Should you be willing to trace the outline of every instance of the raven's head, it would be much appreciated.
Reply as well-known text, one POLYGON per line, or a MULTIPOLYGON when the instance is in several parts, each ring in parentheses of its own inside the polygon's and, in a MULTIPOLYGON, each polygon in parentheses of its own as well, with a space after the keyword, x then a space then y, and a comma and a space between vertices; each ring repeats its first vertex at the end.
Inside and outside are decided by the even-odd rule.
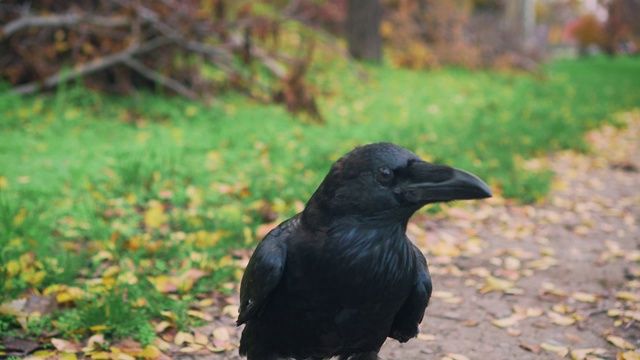
POLYGON ((426 204, 456 200, 487 198, 493 196, 490 188, 476 176, 467 172, 447 166, 433 164, 422 160, 412 152, 391 143, 375 143, 356 148, 337 161, 307 204, 303 217, 313 217, 315 222, 348 216, 365 220, 369 219, 385 223, 389 221, 407 221, 414 212, 426 204))

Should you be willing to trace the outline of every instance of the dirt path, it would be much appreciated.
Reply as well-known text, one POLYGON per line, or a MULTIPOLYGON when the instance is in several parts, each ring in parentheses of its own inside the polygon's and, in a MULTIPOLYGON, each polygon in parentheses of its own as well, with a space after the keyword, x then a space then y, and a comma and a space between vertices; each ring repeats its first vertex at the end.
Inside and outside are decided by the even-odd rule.
MULTIPOLYGON (((606 127, 588 135, 595 152, 589 156, 569 152, 561 153, 547 159, 531 162, 529 166, 548 166, 557 173, 554 189, 543 204, 532 206, 519 206, 498 197, 463 207, 453 207, 436 217, 416 217, 410 227, 410 235, 426 254, 430 264, 435 290, 418 338, 404 345, 391 340, 386 343, 380 355, 382 359, 493 359, 557 359, 562 357, 580 359, 640 359, 640 343, 640 112, 620 115, 629 123, 624 131, 606 127)), ((230 317, 225 317, 211 327, 228 326, 235 344, 239 335, 230 317)), ((218 354, 216 358, 237 359, 237 348, 226 353, 218 354)), ((199 357, 185 354, 181 359, 199 357)))

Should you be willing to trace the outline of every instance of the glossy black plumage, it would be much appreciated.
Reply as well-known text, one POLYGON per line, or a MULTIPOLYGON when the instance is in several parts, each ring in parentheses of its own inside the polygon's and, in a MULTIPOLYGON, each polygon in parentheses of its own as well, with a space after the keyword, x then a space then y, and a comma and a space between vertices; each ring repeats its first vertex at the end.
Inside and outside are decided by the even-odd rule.
POLYGON ((339 358, 356 360, 375 359, 387 336, 404 343, 416 336, 431 294, 432 286, 425 258, 405 235, 408 220, 415 211, 429 203, 462 199, 488 198, 492 194, 487 185, 471 174, 445 166, 426 163, 409 151, 390 143, 377 143, 356 148, 335 163, 302 212, 281 224, 264 238, 257 247, 246 269, 241 284, 239 325, 244 324, 239 353, 251 360, 262 360, 286 358, 305 359, 339 358))

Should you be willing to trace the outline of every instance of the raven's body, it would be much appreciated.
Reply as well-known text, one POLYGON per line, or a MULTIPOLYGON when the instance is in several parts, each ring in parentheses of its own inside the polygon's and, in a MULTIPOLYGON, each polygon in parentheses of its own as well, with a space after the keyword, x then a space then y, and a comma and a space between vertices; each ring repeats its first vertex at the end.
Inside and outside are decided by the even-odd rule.
MULTIPOLYGON (((416 336, 431 294, 431 281, 424 256, 404 235, 409 217, 426 202, 443 201, 437 196, 425 195, 425 178, 440 186, 455 175, 452 168, 425 163, 412 153, 392 144, 382 143, 357 148, 335 164, 302 213, 284 222, 266 236, 258 246, 247 267, 241 286, 241 304, 238 324, 247 323, 241 338, 240 353, 252 360, 260 360, 284 358, 317 359, 338 356, 343 359, 376 359, 378 351, 388 336, 404 342, 416 336), (419 178, 421 187, 410 182, 419 178)), ((478 178, 464 178, 465 185, 483 187, 453 198, 475 198, 488 196, 490 192, 478 178)))

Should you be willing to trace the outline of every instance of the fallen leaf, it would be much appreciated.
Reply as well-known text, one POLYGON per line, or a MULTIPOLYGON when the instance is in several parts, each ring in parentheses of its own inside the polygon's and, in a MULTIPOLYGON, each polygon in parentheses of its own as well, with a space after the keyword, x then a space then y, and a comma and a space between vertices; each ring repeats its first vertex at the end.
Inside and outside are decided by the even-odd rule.
POLYGON ((180 349, 179 348, 179 352, 186 353, 191 353, 199 351, 205 348, 203 345, 198 344, 194 344, 192 343, 187 346, 180 349))
POLYGON ((617 355, 616 360, 640 360, 640 352, 632 351, 628 351, 623 353, 619 352, 617 355))
POLYGON ((507 328, 506 331, 510 336, 517 337, 521 335, 522 334, 522 330, 517 329, 513 328, 507 328))
POLYGON ((212 334, 215 339, 222 341, 229 341, 230 337, 228 329, 225 327, 218 327, 213 330, 212 334))
POLYGON ((621 300, 635 302, 640 302, 640 294, 627 291, 620 291, 616 293, 616 298, 621 300))
POLYGON ((570 351, 570 355, 573 360, 585 360, 589 358, 588 355, 602 355, 606 353, 607 351, 606 349, 598 348, 585 348, 583 349, 574 349, 570 351))
POLYGON ((180 345, 184 343, 194 343, 194 339, 192 334, 186 332, 180 331, 176 333, 176 334, 173 341, 175 345, 180 345))
POLYGON ((196 344, 205 345, 209 342, 209 340, 207 336, 199 332, 195 331, 194 334, 194 341, 196 344))
POLYGON ((527 344, 522 343, 518 345, 520 346, 519 347, 527 351, 537 354, 539 354, 541 351, 542 350, 540 346, 527 344))
POLYGON ((464 355, 460 354, 451 353, 447 353, 441 360, 469 360, 469 358, 464 355))
POLYGON ((543 342, 541 344, 540 342, 540 347, 545 350, 556 354, 562 358, 563 358, 569 353, 569 349, 567 346, 561 345, 556 345, 543 342))
POLYGON ((238 307, 238 305, 232 304, 233 305, 228 305, 223 308, 222 310, 222 314, 225 314, 235 319, 236 318, 239 316, 238 307))
POLYGON ((634 350, 635 346, 631 343, 627 341, 623 338, 618 336, 614 336, 612 335, 607 337, 606 336, 606 340, 615 346, 621 349, 626 350, 634 350))
POLYGON ((583 292, 575 292, 570 295, 572 299, 574 299, 581 302, 589 303, 593 303, 597 301, 598 301, 599 297, 595 295, 583 292))
POLYGON ((188 310, 187 313, 190 316, 195 317, 201 319, 205 321, 213 321, 213 316, 210 314, 195 310, 188 310))
POLYGON ((419 333, 417 336, 418 341, 419 340, 426 341, 435 341, 436 337, 434 335, 428 334, 419 333))
POLYGON ((505 291, 510 289, 514 287, 514 282, 508 280, 497 278, 493 276, 489 276, 485 278, 486 285, 480 289, 480 293, 487 293, 493 291, 505 291))
POLYGON ((56 338, 52 338, 51 341, 52 345, 58 350, 64 352, 72 353, 76 353, 81 351, 81 346, 78 344, 73 343, 66 340, 56 338))
POLYGON ((525 318, 521 315, 517 314, 514 314, 510 316, 505 318, 497 319, 492 320, 491 323, 495 326, 502 328, 505 328, 510 327, 515 325, 520 321, 524 319, 525 318))
POLYGON ((568 326, 573 324, 577 321, 574 318, 567 316, 562 315, 552 311, 549 311, 547 314, 548 316, 554 324, 562 326, 568 326))

